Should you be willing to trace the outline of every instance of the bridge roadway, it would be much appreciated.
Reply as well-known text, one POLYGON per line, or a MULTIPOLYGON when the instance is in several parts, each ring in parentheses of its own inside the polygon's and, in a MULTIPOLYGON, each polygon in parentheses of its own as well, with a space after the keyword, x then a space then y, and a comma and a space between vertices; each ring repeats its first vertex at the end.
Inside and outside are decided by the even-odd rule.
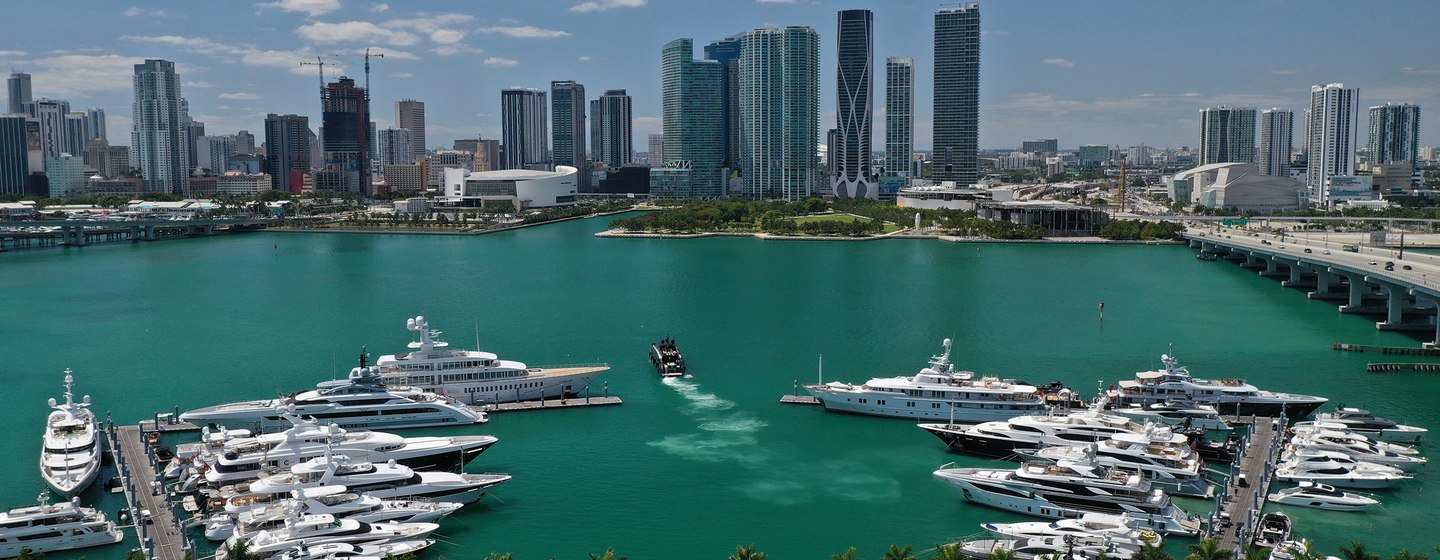
POLYGON ((1285 277, 1281 285, 1298 288, 1312 288, 1309 298, 1345 301, 1340 307, 1341 313, 1373 313, 1386 315, 1386 320, 1377 323, 1377 330, 1424 330, 1432 335, 1432 341, 1440 344, 1440 320, 1405 323, 1405 315, 1434 315, 1440 307, 1440 255, 1410 252, 1402 253, 1386 248, 1359 247, 1359 252, 1344 251, 1340 244, 1228 228, 1200 229, 1193 228, 1182 234, 1191 246, 1223 257, 1244 259, 1242 266, 1260 269, 1260 275, 1285 277), (1366 306, 1366 300, 1383 299, 1384 306, 1366 306), (1394 270, 1386 270, 1387 263, 1394 263, 1394 270))
POLYGON ((13 247, 26 246, 33 242, 44 244, 60 243, 65 245, 80 246, 88 245, 97 240, 153 241, 170 234, 183 234, 187 236, 213 235, 219 227, 229 231, 241 231, 262 229, 271 222, 265 219, 196 219, 192 220, 48 220, 0 222, 0 227, 14 228, 10 231, 0 230, 0 252, 8 245, 13 247), (55 231, 21 231, 20 228, 54 228, 55 231))

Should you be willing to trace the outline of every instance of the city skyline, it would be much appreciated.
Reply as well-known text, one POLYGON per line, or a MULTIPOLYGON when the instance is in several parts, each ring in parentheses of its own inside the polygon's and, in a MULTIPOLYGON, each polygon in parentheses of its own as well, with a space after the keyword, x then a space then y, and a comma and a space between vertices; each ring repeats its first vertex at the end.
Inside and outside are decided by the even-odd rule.
MULTIPOLYGON (((511 86, 546 88, 551 80, 576 80, 597 91, 626 88, 633 97, 637 142, 660 130, 659 49, 676 36, 694 37, 697 47, 758 26, 810 25, 821 33, 820 124, 835 121, 834 16, 840 9, 867 8, 875 11, 875 57, 904 56, 916 58, 915 148, 931 148, 931 17, 940 4, 914 2, 794 3, 678 6, 639 1, 584 3, 574 0, 500 6, 483 12, 463 3, 433 3, 423 16, 404 6, 342 0, 285 0, 217 6, 194 12, 172 4, 59 2, 35 7, 24 26, 0 43, 0 64, 33 75, 34 96, 69 100, 73 107, 105 107, 114 130, 129 130, 129 69, 147 57, 176 61, 194 117, 219 134, 261 129, 265 113, 301 114, 319 123, 316 67, 299 67, 299 60, 377 46, 388 55, 372 65, 374 103, 386 106, 409 96, 429 104, 429 145, 446 147, 455 138, 499 138, 498 91, 511 86), (659 23, 635 33, 605 33, 639 18, 659 23)), ((1439 41, 1422 28, 1440 16, 1440 6, 1411 5, 1414 17, 1382 24, 1369 18, 1318 18, 1327 8, 1302 9, 1285 5, 1176 5, 1160 10, 1143 3, 1118 3, 1105 9, 1061 3, 1029 6, 983 2, 980 148, 1013 148, 1026 138, 1055 137, 1068 149, 1087 143, 1195 146, 1194 111, 1218 105, 1272 107, 1304 111, 1310 85, 1343 82, 1360 88, 1363 108, 1387 103, 1440 104, 1439 67, 1423 55, 1439 41), (1408 36, 1415 47, 1380 55, 1376 46, 1310 42, 1307 36, 1360 34, 1408 36), (1201 29, 1220 24, 1246 40, 1214 44, 1201 29), (1057 29, 1061 26, 1092 29, 1085 42, 1057 29), (1253 57, 1258 48, 1277 49, 1274 57, 1253 57), (1198 62, 1187 55, 1203 49, 1209 56, 1198 62), (1036 9, 1050 16, 1035 22, 1036 9), (1117 63, 1116 48, 1128 54, 1117 63)), ((358 58, 344 57, 326 62, 327 81, 341 74, 363 79, 358 58)), ((1440 129, 1422 129, 1421 145, 1440 145, 1440 129)), ((374 111, 378 129, 397 125, 388 111, 374 111)), ((875 135, 884 133, 883 100, 876 99, 875 135)), ((1331 3, 1334 8, 1362 12, 1351 4, 1331 3)))

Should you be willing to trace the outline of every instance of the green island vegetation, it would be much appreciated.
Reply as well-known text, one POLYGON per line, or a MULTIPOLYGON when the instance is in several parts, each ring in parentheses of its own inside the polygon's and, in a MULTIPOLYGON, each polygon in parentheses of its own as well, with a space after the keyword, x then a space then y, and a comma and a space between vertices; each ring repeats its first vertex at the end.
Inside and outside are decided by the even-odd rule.
POLYGON ((838 199, 828 203, 816 196, 798 201, 682 201, 663 204, 668 210, 615 220, 611 228, 632 232, 689 234, 703 232, 748 233, 767 233, 781 235, 845 236, 858 237, 898 231, 913 223, 915 214, 920 213, 922 224, 946 234, 997 239, 1041 239, 1046 231, 1041 227, 983 220, 971 212, 955 210, 929 210, 901 208, 893 204, 860 199, 838 199))
POLYGON ((1097 234, 1099 237, 1110 240, 1176 240, 1185 228, 1182 224, 1175 222, 1154 222, 1139 220, 1113 220, 1106 223, 1097 234))

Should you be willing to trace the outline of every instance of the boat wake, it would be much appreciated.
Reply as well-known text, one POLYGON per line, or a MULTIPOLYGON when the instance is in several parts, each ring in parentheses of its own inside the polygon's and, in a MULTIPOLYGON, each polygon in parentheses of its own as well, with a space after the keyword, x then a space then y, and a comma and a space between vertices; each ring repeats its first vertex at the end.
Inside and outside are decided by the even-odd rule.
POLYGON ((664 378, 661 382, 672 388, 687 401, 681 412, 697 419, 698 432, 672 435, 646 443, 668 453, 683 458, 709 462, 760 461, 764 452, 758 448, 755 434, 769 424, 745 411, 734 411, 736 403, 713 394, 702 391, 698 385, 691 381, 679 378, 664 378))

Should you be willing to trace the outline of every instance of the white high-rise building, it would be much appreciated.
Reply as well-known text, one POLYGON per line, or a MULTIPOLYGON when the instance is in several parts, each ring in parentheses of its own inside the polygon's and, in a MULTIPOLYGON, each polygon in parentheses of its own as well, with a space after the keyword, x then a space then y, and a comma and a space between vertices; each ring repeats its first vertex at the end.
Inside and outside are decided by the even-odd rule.
POLYGON ((377 141, 377 160, 380 170, 389 165, 407 164, 415 162, 413 147, 414 136, 410 130, 402 128, 388 128, 379 131, 377 141))
POLYGON ((1329 178, 1337 176, 1353 176, 1355 168, 1355 147, 1358 131, 1358 88, 1345 88, 1341 82, 1324 85, 1312 85, 1312 98, 1309 111, 1308 136, 1306 143, 1308 155, 1307 166, 1307 184, 1310 190, 1311 200, 1322 204, 1328 202, 1329 178))
POLYGON ((68 136, 67 118, 71 107, 65 100, 40 99, 24 103, 24 111, 30 118, 38 120, 41 153, 42 169, 48 171, 49 162, 63 153, 69 153, 70 144, 68 136))
POLYGON ((1286 177, 1290 177, 1290 158, 1292 149, 1293 127, 1293 111, 1277 108, 1263 110, 1260 117, 1260 145, 1258 167, 1261 172, 1267 175, 1286 177))
POLYGON ((139 169, 144 177, 146 190, 189 195, 188 178, 190 168, 187 105, 181 96, 180 79, 172 61, 148 59, 143 63, 134 66, 133 90, 134 96, 131 141, 131 167, 139 169))
MULTIPOLYGON (((1196 163, 1203 165, 1218 163, 1253 163, 1255 153, 1256 109, 1247 107, 1233 107, 1221 106, 1201 110, 1200 137, 1200 160, 1196 163)), ((1144 163, 1131 160, 1136 164, 1144 163)))
POLYGON ((402 128, 410 131, 410 142, 412 153, 411 162, 423 161, 428 153, 426 139, 425 111, 424 102, 411 99, 406 99, 395 102, 396 114, 396 128, 402 128))
POLYGON ((744 32, 739 67, 740 155, 744 192, 749 198, 796 200, 806 198, 818 185, 818 147, 819 38, 815 30, 807 26, 790 26, 783 29, 767 28, 744 32))
POLYGON ((836 197, 878 198, 878 190, 872 181, 871 160, 872 153, 873 91, 873 14, 869 9, 840 10, 837 16, 837 140, 829 157, 836 163, 831 181, 832 191, 836 197))
POLYGON ((664 134, 648 134, 648 162, 652 167, 656 167, 663 163, 664 153, 664 134))

